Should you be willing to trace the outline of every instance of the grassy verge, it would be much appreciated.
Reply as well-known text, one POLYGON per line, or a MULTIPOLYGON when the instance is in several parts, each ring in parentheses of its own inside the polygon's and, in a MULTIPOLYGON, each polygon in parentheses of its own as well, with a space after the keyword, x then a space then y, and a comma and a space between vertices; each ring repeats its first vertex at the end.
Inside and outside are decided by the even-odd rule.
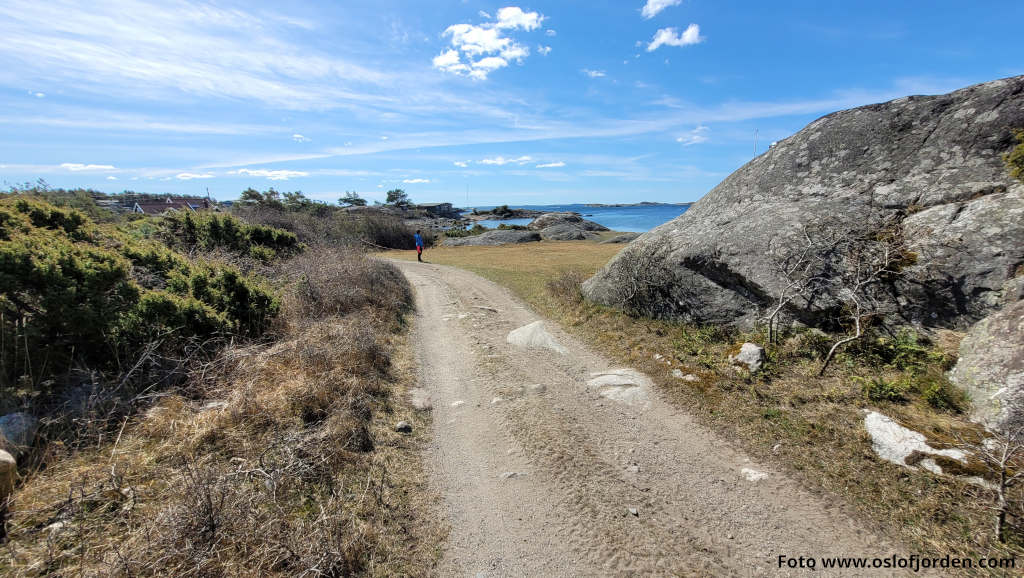
POLYGON ((419 456, 428 418, 414 413, 403 401, 415 375, 405 338, 405 315, 411 305, 411 290, 398 270, 351 253, 317 248, 281 264, 274 272, 276 285, 285 289, 280 312, 266 341, 225 348, 215 360, 193 370, 185 387, 157 394, 158 401, 143 413, 126 417, 120 428, 88 447, 71 449, 58 442, 50 442, 11 499, 7 542, 0 547, 0 573, 7 575, 422 575, 436 560, 445 530, 436 523, 419 456), (393 423, 404 418, 414 424, 413 435, 396 434, 393 423))
MULTIPOLYGON (((934 447, 949 447, 959 434, 968 436, 976 429, 957 412, 965 400, 944 382, 943 372, 954 359, 957 337, 951 335, 944 345, 924 345, 911 339, 870 340, 841 354, 825 377, 816 377, 822 354, 822 338, 812 332, 793 334, 770 353, 768 369, 754 377, 740 373, 728 366, 727 357, 745 341, 763 342, 762 335, 743 334, 723 329, 634 318, 581 300, 578 283, 601 268, 623 245, 603 245, 592 242, 547 242, 495 247, 441 247, 424 253, 427 261, 465 268, 506 286, 539 311, 613 359, 647 372, 666 396, 761 460, 783 466, 812 490, 839 497, 877 528, 904 541, 918 554, 934 556, 1024 556, 1019 534, 1004 545, 994 538, 990 492, 963 482, 899 467, 876 458, 863 425, 863 409, 875 409, 926 435, 934 447), (699 378, 689 382, 672 377, 673 368, 699 378)), ((415 259, 414 253, 392 252, 382 254, 397 259, 415 259)))

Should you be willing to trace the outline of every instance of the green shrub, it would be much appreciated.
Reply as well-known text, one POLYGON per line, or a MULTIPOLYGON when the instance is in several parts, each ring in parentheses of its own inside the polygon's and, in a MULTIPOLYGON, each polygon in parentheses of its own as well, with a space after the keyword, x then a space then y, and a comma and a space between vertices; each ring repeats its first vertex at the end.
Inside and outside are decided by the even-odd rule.
POLYGON ((880 378, 873 378, 853 377, 854 382, 860 384, 864 396, 871 401, 876 401, 901 402, 905 401, 905 393, 910 389, 911 385, 904 380, 896 380, 890 381, 880 378))
POLYGON ((1003 157, 1011 176, 1019 180, 1024 181, 1024 130, 1019 130, 1014 133, 1019 144, 1012 150, 1003 157))
POLYGON ((179 254, 152 241, 141 241, 109 225, 99 228, 74 209, 62 209, 37 201, 14 198, 0 201, 0 362, 0 385, 11 385, 27 374, 36 384, 49 376, 59 376, 77 364, 96 369, 114 369, 152 343, 159 343, 161 352, 171 354, 183 351, 193 339, 205 340, 217 336, 257 336, 265 330, 280 307, 277 297, 262 284, 227 265, 194 263, 179 254))
POLYGON ((914 377, 915 388, 926 402, 932 407, 939 410, 961 413, 967 405, 967 397, 965 393, 950 382, 942 372, 930 371, 914 377))
POLYGON ((300 252, 303 248, 294 233, 267 226, 247 224, 230 215, 210 213, 202 213, 194 214, 187 212, 165 216, 161 222, 163 230, 161 237, 170 246, 187 250, 200 249, 204 250, 225 249, 241 255, 268 261, 280 256, 286 256, 300 252))

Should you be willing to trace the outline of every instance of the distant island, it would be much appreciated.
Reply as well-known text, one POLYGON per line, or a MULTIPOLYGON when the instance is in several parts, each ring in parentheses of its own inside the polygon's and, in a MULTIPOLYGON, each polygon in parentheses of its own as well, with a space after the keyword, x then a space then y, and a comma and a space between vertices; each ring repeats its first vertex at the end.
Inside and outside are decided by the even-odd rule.
POLYGON ((648 206, 691 206, 694 202, 675 203, 649 202, 645 201, 644 202, 634 203, 619 203, 615 204, 589 203, 583 204, 583 206, 595 208, 604 207, 625 207, 648 206))

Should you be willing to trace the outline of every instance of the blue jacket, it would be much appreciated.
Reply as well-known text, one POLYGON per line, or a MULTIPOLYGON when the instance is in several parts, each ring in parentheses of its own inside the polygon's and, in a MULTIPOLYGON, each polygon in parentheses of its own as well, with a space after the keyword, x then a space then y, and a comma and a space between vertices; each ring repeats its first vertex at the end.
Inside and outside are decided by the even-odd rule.
POLYGON ((422 247, 423 245, 423 240, 421 236, 422 235, 416 234, 414 236, 415 242, 417 247, 422 247))

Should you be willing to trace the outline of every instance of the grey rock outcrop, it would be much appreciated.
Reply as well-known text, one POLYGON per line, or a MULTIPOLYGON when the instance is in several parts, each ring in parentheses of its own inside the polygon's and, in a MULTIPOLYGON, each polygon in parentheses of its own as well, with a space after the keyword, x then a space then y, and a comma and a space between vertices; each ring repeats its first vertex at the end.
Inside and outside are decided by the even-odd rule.
POLYGON ((445 239, 444 245, 449 246, 494 246, 507 244, 533 242, 541 241, 541 234, 535 231, 505 230, 495 230, 478 235, 445 239))
POLYGON ((576 224, 568 223, 564 223, 551 226, 540 230, 541 237, 545 240, 556 240, 560 241, 577 240, 585 240, 597 238, 598 234, 580 227, 576 224))
POLYGON ((578 213, 570 212, 553 212, 543 214, 534 219, 527 227, 532 230, 541 230, 558 225, 572 225, 579 229, 587 231, 606 231, 610 229, 595 222, 583 219, 578 213))
MULTIPOLYGON (((647 233, 630 244, 582 287, 586 297, 594 301, 657 317, 704 323, 751 324, 772 302, 785 284, 784 277, 766 256, 769 248, 797 253, 803 226, 821 226, 837 220, 854 230, 866 227, 874 214, 895 221, 910 246, 902 277, 884 286, 892 306, 885 312, 891 321, 937 327, 965 328, 997 309, 1002 298, 1002 286, 1024 261, 1024 184, 1011 179, 1000 157, 1015 146, 1014 130, 1024 127, 1024 80, 1024 76, 983 83, 940 96, 913 96, 830 114, 815 121, 733 173, 681 216, 647 233)), ((784 314, 810 326, 823 326, 840 307, 836 298, 823 297, 795 302, 784 314)))
POLYGON ((39 426, 39 420, 33 416, 23 412, 17 412, 0 417, 0 448, 16 456, 25 452, 32 446, 39 426))
POLYGON ((974 325, 961 343, 957 364, 949 374, 950 380, 967 391, 972 401, 971 418, 990 427, 1006 430, 1024 427, 1024 300, 1016 300, 974 325))
POLYGON ((602 244, 625 244, 629 243, 638 238, 642 234, 634 232, 626 232, 605 241, 602 241, 602 244))

